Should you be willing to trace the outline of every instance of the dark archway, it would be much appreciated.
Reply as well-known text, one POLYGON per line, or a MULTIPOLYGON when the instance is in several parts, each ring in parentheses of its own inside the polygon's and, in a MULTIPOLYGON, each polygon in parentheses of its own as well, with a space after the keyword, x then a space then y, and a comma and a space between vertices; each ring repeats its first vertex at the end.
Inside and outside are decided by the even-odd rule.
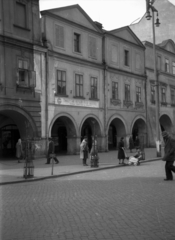
POLYGON ((121 119, 117 118, 113 119, 109 126, 108 133, 108 149, 110 150, 117 149, 118 143, 119 142, 121 137, 125 137, 126 135, 126 130, 124 124, 121 119))
POLYGON ((87 137, 88 141, 88 146, 90 150, 92 146, 92 136, 96 136, 98 140, 98 145, 101 146, 100 139, 101 133, 99 124, 95 118, 91 117, 90 117, 86 119, 83 124, 81 130, 81 142, 85 136, 87 137))
POLYGON ((144 120, 140 118, 138 119, 134 122, 134 124, 132 129, 132 133, 134 144, 135 142, 137 137, 139 138, 140 142, 140 143, 142 146, 142 147, 146 145, 146 124, 144 120))
MULTIPOLYGON (((7 108, 7 109, 0 111, 0 156, 4 158, 11 158, 15 159, 16 153, 16 144, 19 138, 24 139, 28 137, 31 138, 35 137, 36 132, 32 125, 31 126, 32 119, 28 116, 30 118, 27 118, 27 115, 24 111, 25 117, 22 113, 22 111, 20 108, 19 111, 11 110, 7 108)), ((18 110, 17 106, 16 109, 18 110)))
POLYGON ((166 131, 170 133, 171 133, 172 126, 172 122, 169 116, 164 114, 164 115, 161 116, 159 121, 160 123, 161 131, 166 131))
POLYGON ((51 129, 51 137, 53 137, 55 142, 55 152, 58 154, 63 154, 72 153, 74 152, 76 147, 75 145, 75 141, 74 137, 76 136, 76 132, 75 127, 72 121, 69 117, 65 116, 61 116, 56 119, 51 129))

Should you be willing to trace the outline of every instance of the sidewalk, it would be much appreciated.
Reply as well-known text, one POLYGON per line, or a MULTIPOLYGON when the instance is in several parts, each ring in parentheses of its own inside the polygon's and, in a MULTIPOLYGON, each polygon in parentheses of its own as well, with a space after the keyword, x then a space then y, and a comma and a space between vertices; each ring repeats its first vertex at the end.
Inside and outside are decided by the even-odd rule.
MULTIPOLYGON (((0 160, 0 185, 16 183, 24 182, 28 182, 42 180, 50 178, 55 178, 75 174, 106 169, 127 166, 125 165, 119 165, 117 157, 118 152, 114 150, 109 152, 99 153, 99 168, 91 168, 89 160, 87 162, 89 166, 83 166, 81 161, 78 155, 70 155, 58 156, 59 164, 54 164, 53 175, 51 175, 52 169, 52 165, 46 165, 46 158, 37 159, 33 161, 34 163, 34 177, 26 179, 23 177, 24 169, 24 161, 18 164, 17 160, 0 160)), ((156 157, 156 148, 145 148, 145 160, 141 161, 141 164, 148 161, 160 160, 161 158, 156 157)), ((135 154, 135 150, 131 154, 128 149, 127 152, 128 156, 135 154)), ((127 160, 124 161, 127 163, 127 160)), ((163 150, 162 155, 163 157, 163 150)))

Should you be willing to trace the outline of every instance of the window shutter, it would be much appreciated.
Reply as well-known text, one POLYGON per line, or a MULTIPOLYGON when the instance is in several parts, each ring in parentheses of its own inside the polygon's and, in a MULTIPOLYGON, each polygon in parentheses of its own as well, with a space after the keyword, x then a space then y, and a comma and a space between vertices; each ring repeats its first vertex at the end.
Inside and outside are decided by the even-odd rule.
POLYGON ((34 71, 29 71, 30 87, 35 88, 36 86, 36 72, 34 71))
POLYGON ((95 38, 91 36, 89 36, 89 56, 95 58, 96 56, 96 38, 95 38))
POLYGON ((58 26, 58 24, 55 29, 56 44, 56 46, 64 48, 64 28, 62 26, 58 26))

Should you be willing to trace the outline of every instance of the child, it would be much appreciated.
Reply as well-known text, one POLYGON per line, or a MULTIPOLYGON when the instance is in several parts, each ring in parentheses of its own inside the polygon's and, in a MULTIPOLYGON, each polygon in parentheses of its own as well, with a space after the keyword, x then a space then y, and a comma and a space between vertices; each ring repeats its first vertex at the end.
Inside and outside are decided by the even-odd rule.
POLYGON ((140 161, 142 158, 142 153, 140 149, 138 147, 137 152, 134 156, 131 156, 130 155, 128 164, 130 165, 134 164, 132 165, 136 166, 140 165, 140 161))

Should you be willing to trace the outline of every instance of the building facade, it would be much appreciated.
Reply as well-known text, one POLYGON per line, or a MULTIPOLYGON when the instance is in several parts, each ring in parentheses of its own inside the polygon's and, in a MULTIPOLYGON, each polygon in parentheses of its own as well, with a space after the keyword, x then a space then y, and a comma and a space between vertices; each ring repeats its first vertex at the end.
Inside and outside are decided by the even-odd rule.
POLYGON ((41 43, 41 35, 39 9, 39 0, 0 0, 0 83, 0 157, 15 157, 15 147, 16 143, 19 138, 26 139, 24 138, 36 139, 40 145, 40 154, 45 148, 42 144, 42 138, 45 138, 45 122, 40 120, 45 118, 45 100, 40 92, 45 92, 44 87, 45 81, 42 80, 45 78, 45 51, 41 43))
MULTIPOLYGON (((157 73, 158 80, 159 84, 158 88, 159 90, 159 107, 160 111, 159 116, 160 127, 160 131, 166 130, 173 135, 175 135, 175 128, 174 124, 175 120, 175 43, 171 40, 166 40, 156 46, 157 73)), ((156 117, 155 115, 156 111, 155 106, 156 108, 156 95, 155 97, 156 89, 156 85, 153 66, 154 66, 153 49, 153 44, 149 42, 145 41, 144 44, 146 49, 145 56, 145 61, 146 66, 145 66, 147 78, 147 114, 148 136, 149 136, 148 141, 148 146, 154 146, 156 140, 156 117)))
POLYGON ((127 138, 131 135, 136 136, 138 134, 146 145, 146 120, 145 83, 146 77, 145 73, 144 50, 146 49, 129 27, 124 28, 112 31, 104 31, 100 23, 92 21, 90 18, 79 5, 72 5, 72 6, 48 10, 41 12, 42 20, 42 30, 43 40, 48 49, 47 59, 48 79, 46 84, 48 104, 48 135, 56 138, 56 153, 65 152, 69 154, 75 154, 79 152, 79 146, 81 141, 84 136, 88 137, 89 148, 91 148, 92 142, 92 135, 97 136, 99 151, 106 151, 117 148, 117 143, 122 136, 127 138))

